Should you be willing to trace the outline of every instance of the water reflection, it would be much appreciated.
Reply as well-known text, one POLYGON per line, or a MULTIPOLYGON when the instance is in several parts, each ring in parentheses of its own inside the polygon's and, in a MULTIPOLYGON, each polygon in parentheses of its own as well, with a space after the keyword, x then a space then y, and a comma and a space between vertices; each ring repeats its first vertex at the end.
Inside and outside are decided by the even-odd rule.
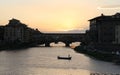
POLYGON ((54 42, 50 44, 50 46, 54 46, 55 48, 55 46, 59 47, 64 46, 62 47, 67 46, 62 42, 58 42, 56 45, 54 42))
POLYGON ((12 51, 1 51, 0 54, 0 75, 82 75, 88 75, 93 72, 108 73, 119 73, 120 71, 120 66, 115 65, 111 63, 107 62, 100 61, 89 57, 83 54, 79 54, 74 52, 72 49, 64 47, 51 47, 53 48, 45 47, 33 47, 35 48, 30 48, 26 50, 12 51), (64 56, 68 55, 69 53, 72 57, 72 59, 71 61, 65 60, 58 60, 57 57, 58 55, 63 56, 64 56))
POLYGON ((86 75, 90 75, 90 72, 86 70, 82 70, 81 68, 81 70, 67 69, 47 69, 47 71, 46 71, 45 67, 44 69, 39 69, 39 70, 35 72, 34 71, 35 75, 40 75, 38 74, 45 75, 81 75, 79 74, 86 75))

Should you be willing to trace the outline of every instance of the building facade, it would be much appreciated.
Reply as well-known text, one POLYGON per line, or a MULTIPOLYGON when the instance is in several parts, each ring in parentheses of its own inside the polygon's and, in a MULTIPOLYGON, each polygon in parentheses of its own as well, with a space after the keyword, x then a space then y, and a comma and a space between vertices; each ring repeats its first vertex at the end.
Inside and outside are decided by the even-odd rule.
MULTIPOLYGON (((116 29, 119 25, 120 27, 120 14, 118 13, 114 14, 116 15, 106 16, 102 14, 102 15, 89 20, 90 22, 90 28, 89 32, 91 41, 97 43, 104 44, 102 43, 111 44, 116 44, 114 43, 118 40, 116 40, 116 36, 117 32, 116 34, 116 29)), ((119 29, 118 33, 120 31, 119 29)))
POLYGON ((1 25, 0 28, 0 45, 4 43, 4 29, 5 27, 1 25))
POLYGON ((20 20, 14 19, 9 20, 9 23, 5 26, 4 33, 4 40, 7 42, 13 43, 18 42, 22 43, 27 42, 31 41, 30 40, 31 35, 30 37, 31 34, 29 28, 28 29, 27 25, 24 24, 19 21, 20 20))
POLYGON ((120 25, 117 25, 115 28, 115 42, 116 44, 120 44, 120 25))

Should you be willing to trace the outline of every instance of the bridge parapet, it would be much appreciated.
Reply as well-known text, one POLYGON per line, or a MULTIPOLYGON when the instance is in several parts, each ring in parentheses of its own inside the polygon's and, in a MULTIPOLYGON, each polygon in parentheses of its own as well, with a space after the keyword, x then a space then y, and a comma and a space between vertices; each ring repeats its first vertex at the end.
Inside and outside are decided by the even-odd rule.
POLYGON ((65 46, 69 46, 70 43, 75 42, 83 42, 85 37, 85 33, 44 33, 45 38, 43 39, 45 39, 44 44, 45 42, 46 46, 51 46, 49 44, 53 42, 57 43, 58 42, 63 42, 67 45, 65 46))

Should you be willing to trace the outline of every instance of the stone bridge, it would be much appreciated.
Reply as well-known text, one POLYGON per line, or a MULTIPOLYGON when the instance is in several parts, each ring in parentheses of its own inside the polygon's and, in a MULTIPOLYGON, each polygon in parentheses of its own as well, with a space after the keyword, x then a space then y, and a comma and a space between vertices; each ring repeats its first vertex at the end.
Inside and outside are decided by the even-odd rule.
POLYGON ((84 40, 85 33, 44 33, 43 36, 44 34, 43 40, 44 38, 43 42, 47 48, 48 47, 50 46, 50 43, 55 42, 55 43, 62 42, 66 44, 66 46, 68 46, 73 42, 83 42, 84 40))

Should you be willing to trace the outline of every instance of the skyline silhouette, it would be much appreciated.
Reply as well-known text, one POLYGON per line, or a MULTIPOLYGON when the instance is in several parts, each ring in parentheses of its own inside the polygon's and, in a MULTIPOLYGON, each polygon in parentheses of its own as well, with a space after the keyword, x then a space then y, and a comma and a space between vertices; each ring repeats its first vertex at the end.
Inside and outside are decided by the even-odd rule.
POLYGON ((0 6, 1 12, 0 17, 1 15, 0 21, 0 25, 4 25, 9 19, 14 18, 20 19, 23 23, 25 23, 30 27, 34 28, 38 28, 40 31, 45 32, 53 32, 77 30, 85 30, 89 28, 89 23, 88 21, 89 19, 99 15, 102 13, 106 15, 111 15, 117 13, 115 12, 119 12, 119 9, 98 9, 98 7, 100 7, 109 6, 113 8, 115 6, 119 7, 119 4, 118 4, 120 1, 118 0, 83 0, 85 1, 77 0, 42 0, 11 0, 13 1, 3 0, 5 1, 0 1, 0 6))

